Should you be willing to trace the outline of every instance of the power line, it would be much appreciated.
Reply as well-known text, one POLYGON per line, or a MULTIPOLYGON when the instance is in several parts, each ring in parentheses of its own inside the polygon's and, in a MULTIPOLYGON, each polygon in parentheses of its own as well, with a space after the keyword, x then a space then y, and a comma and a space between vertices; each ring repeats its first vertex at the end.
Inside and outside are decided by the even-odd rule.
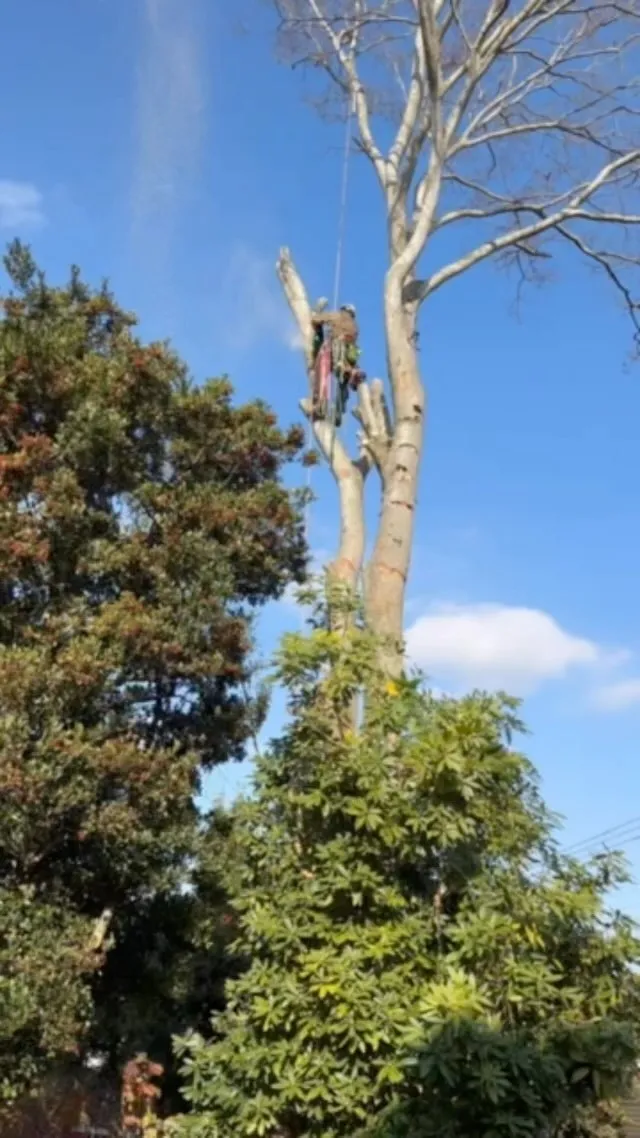
POLYGON ((595 844, 606 844, 609 839, 616 841, 621 841, 626 836, 623 832, 632 827, 636 827, 640 826, 640 816, 636 816, 624 822, 596 833, 588 837, 571 844, 565 848, 565 853, 573 853, 578 851, 585 847, 591 847, 595 844))
POLYGON ((582 858, 600 852, 610 852, 615 851, 621 848, 631 840, 635 838, 636 834, 640 833, 639 829, 618 835, 614 835, 608 840, 595 841, 592 843, 585 842, 582 846, 576 849, 572 848, 566 849, 562 851, 566 856, 582 858))
POLYGON ((622 849, 627 845, 635 840, 640 834, 640 829, 619 835, 613 835, 611 839, 607 841, 601 841, 590 844, 586 843, 578 849, 572 849, 564 851, 568 856, 582 858, 592 856, 600 853, 615 852, 622 849))

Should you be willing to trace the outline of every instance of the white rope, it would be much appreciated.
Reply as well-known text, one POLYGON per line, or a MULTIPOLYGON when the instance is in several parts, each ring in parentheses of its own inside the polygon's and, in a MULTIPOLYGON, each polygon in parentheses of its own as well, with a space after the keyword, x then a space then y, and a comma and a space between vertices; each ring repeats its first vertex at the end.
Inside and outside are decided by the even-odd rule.
POLYGON ((334 284, 333 307, 335 311, 339 301, 342 266, 342 254, 344 242, 348 188, 349 161, 350 155, 351 127, 354 110, 354 101, 352 98, 347 116, 345 133, 341 193, 339 212, 338 236, 334 277, 334 284))
MULTIPOLYGON (((340 292, 348 194, 348 180, 352 121, 355 109, 355 99, 352 97, 346 121, 343 156, 340 200, 339 205, 338 231, 334 277, 333 310, 337 309, 340 297, 340 292)), ((310 501, 305 504, 304 521, 304 529, 305 537, 308 544, 310 525, 310 501)), ((307 449, 311 450, 313 443, 313 426, 309 418, 307 433, 307 449)), ((307 470, 306 489, 310 493, 312 476, 312 466, 308 466, 307 470)))

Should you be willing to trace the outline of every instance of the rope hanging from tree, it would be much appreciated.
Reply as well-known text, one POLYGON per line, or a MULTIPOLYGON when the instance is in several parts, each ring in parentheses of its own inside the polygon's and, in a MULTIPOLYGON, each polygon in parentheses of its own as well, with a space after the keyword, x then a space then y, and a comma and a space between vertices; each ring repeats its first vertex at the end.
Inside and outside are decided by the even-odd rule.
MULTIPOLYGON (((333 309, 337 309, 339 303, 345 238, 346 218, 348 196, 349 164, 351 149, 351 130, 353 117, 355 109, 355 98, 351 97, 346 120, 343 153, 336 251, 334 274, 333 309)), ((304 526, 306 539, 309 537, 310 502, 306 502, 304 526)), ((307 448, 312 449, 313 427, 309 420, 307 439, 307 448)), ((331 425, 335 434, 335 418, 336 412, 334 399, 332 403, 331 425)), ((311 473, 312 469, 310 465, 307 469, 307 492, 311 491, 311 473)))
POLYGON ((351 140, 351 127, 354 111, 354 99, 350 103, 346 121, 343 160, 339 214, 338 231, 334 277, 333 309, 337 308, 339 300, 342 266, 342 257, 344 242, 348 189, 349 161, 351 150, 350 144, 351 140))

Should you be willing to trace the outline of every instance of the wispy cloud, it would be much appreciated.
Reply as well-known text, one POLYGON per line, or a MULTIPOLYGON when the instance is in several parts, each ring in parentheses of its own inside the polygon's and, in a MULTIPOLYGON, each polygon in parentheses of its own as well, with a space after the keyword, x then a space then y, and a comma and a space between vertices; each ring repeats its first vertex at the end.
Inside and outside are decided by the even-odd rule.
POLYGON ((34 227, 44 223, 43 197, 37 187, 31 183, 4 179, 0 179, 0 227, 4 229, 20 229, 26 227, 34 227))
POLYGON ((636 677, 623 679, 602 685, 593 692, 593 703, 598 710, 609 712, 621 712, 640 705, 640 678, 636 677))
POLYGON ((197 169, 203 137, 205 112, 205 85, 198 30, 201 0, 145 0, 145 28, 139 67, 136 114, 136 149, 133 182, 133 207, 134 229, 138 234, 143 228, 153 232, 155 247, 160 238, 169 241, 170 227, 178 210, 187 198, 191 181, 197 169))
POLYGON ((248 351, 265 339, 274 341, 293 351, 301 349, 301 340, 278 286, 273 261, 257 252, 246 244, 240 243, 234 249, 231 256, 223 294, 225 298, 225 330, 229 346, 237 351, 248 351))

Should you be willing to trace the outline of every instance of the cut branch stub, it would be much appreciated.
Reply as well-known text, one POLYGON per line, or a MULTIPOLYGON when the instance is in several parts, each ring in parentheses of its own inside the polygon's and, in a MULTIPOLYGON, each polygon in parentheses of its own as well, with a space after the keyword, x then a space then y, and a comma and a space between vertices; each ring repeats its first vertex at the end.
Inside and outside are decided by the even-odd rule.
POLYGON ((301 278, 293 263, 289 249, 284 246, 280 251, 276 266, 277 273, 290 309, 299 331, 304 352, 308 375, 311 377, 313 362, 312 353, 313 331, 311 317, 312 310, 309 302, 307 293, 301 278))
POLYGON ((354 413, 362 428, 359 438, 362 452, 374 463, 384 484, 386 477, 386 467, 392 439, 392 423, 382 381, 375 378, 370 384, 362 384, 359 390, 359 406, 354 413))

